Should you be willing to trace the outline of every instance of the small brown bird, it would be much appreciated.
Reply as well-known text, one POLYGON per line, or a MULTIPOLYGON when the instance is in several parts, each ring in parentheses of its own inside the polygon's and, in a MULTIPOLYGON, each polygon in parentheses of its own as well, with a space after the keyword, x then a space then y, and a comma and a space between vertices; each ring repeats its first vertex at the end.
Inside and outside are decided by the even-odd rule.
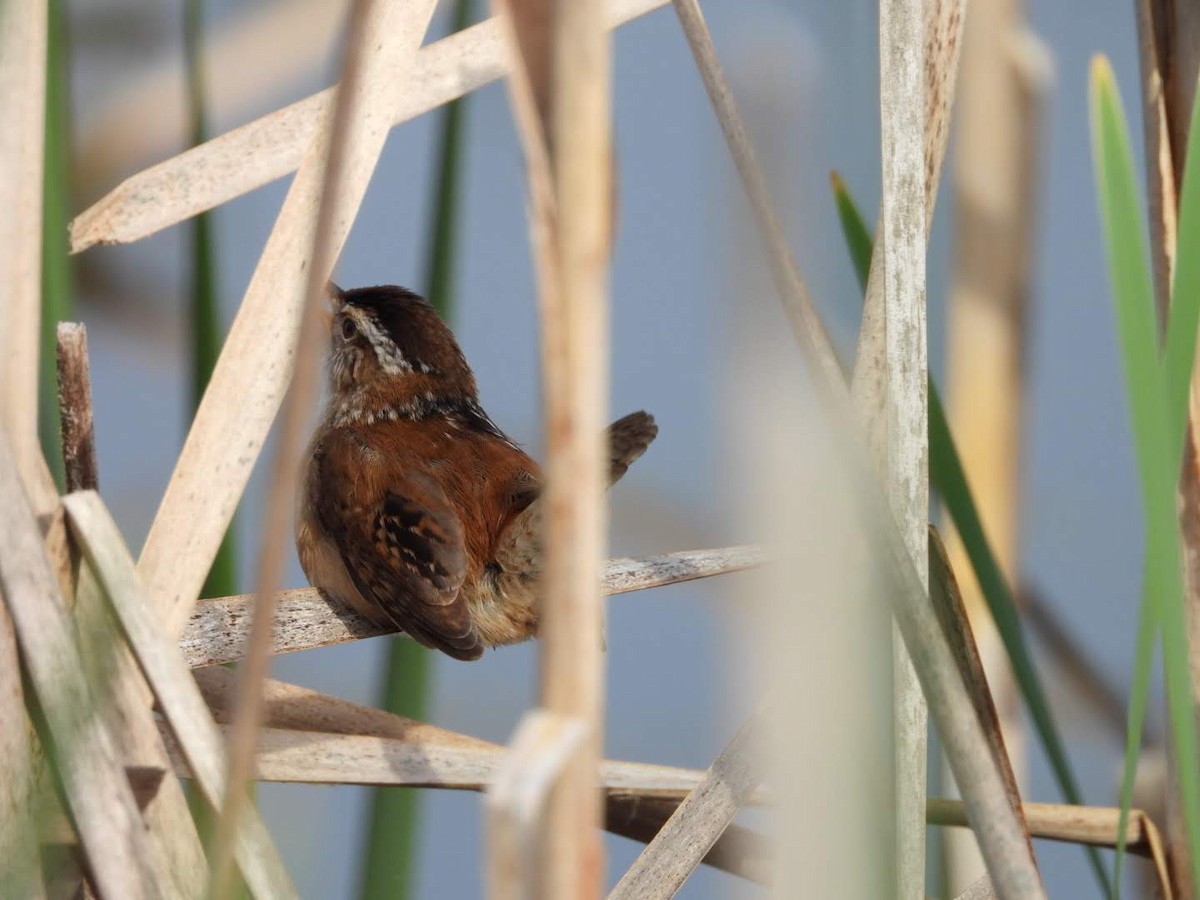
MULTIPOLYGON (((421 643, 463 660, 479 659, 485 647, 521 642, 537 634, 541 551, 539 546, 541 477, 537 464, 498 428, 479 405, 474 376, 453 335, 428 302, 405 288, 382 286, 343 291, 331 286, 332 316, 329 404, 310 444, 301 487, 296 539, 301 565, 312 586, 374 620, 399 628, 421 643)), ((655 438, 658 429, 650 415, 637 411, 609 428, 610 480, 614 483, 655 438)))

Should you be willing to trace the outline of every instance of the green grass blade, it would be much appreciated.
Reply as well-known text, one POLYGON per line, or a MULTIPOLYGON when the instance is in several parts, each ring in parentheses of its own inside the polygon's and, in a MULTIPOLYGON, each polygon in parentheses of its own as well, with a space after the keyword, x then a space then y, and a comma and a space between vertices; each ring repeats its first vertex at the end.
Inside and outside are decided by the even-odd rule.
POLYGON ((847 246, 862 292, 866 291, 873 248, 873 235, 852 197, 846 184, 840 173, 835 170, 830 173, 831 182, 838 214, 847 246))
MULTIPOLYGON (((222 348, 224 333, 220 319, 217 291, 217 266, 214 249, 212 213, 205 212, 195 217, 190 227, 191 274, 189 315, 192 340, 192 369, 190 383, 191 404, 193 411, 199 406, 222 348)), ((203 0, 185 0, 183 38, 187 83, 190 138, 193 147, 207 140, 207 121, 206 78, 203 62, 203 0)), ((238 592, 235 538, 236 517, 226 532, 201 592, 202 597, 228 596, 238 592)))
MULTIPOLYGON (((408 788, 377 788, 373 791, 360 894, 364 900, 401 900, 415 893, 415 855, 421 793, 408 788)), ((426 295, 444 319, 450 319, 457 254, 457 221, 462 178, 461 166, 464 100, 457 100, 442 108, 436 155, 438 167, 432 194, 432 217, 425 277, 426 295)), ((390 644, 381 705, 390 711, 417 719, 425 718, 432 677, 430 651, 406 638, 392 638, 390 644)), ((456 0, 451 31, 456 32, 467 27, 471 11, 471 0, 456 0)))
POLYGON ((51 0, 48 4, 48 29, 43 190, 42 297, 39 362, 39 434, 48 465, 60 490, 64 489, 65 479, 57 396, 56 351, 56 323, 71 318, 73 275, 68 245, 68 226, 71 210, 71 119, 69 85, 69 40, 63 0, 51 0))
MULTIPOLYGON (((1037 670, 1026 644, 1011 590, 988 541, 948 424, 937 387, 931 378, 929 382, 929 463, 931 483, 943 501, 958 532, 1013 668, 1021 692, 1029 709, 1038 735, 1064 797, 1069 803, 1082 804, 1083 800, 1037 670)), ((835 172, 832 181, 840 221, 861 285, 865 288, 869 272, 873 237, 844 182, 835 172)), ((1087 848, 1090 862, 1099 882, 1111 894, 1107 873, 1095 848, 1087 848)))
MULTIPOLYGON (((1101 56, 1093 61, 1090 83, 1090 105, 1095 175, 1105 236, 1146 520, 1146 589, 1143 601, 1153 607, 1142 615, 1163 628, 1163 655, 1168 707, 1194 879, 1200 882, 1200 782, 1192 704, 1178 526, 1175 509, 1179 456, 1172 432, 1182 414, 1168 410, 1168 368, 1183 370, 1176 359, 1160 363, 1142 214, 1126 120, 1109 63, 1101 56)), ((1126 747, 1126 777, 1137 748, 1131 738, 1126 747)), ((1153 647, 1153 640, 1139 639, 1139 652, 1145 655, 1153 647)), ((1168 328, 1168 342, 1177 343, 1186 339, 1171 336, 1175 323, 1168 328)), ((1172 382, 1171 395, 1179 388, 1172 382)))

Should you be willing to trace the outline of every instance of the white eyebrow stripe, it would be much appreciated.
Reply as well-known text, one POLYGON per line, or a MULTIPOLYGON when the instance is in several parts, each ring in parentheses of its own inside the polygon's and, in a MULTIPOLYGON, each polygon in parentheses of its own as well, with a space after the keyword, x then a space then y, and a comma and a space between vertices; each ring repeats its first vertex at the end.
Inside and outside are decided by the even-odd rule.
POLYGON ((395 375, 411 372, 414 368, 403 356, 394 342, 388 334, 378 327, 371 315, 362 309, 351 306, 347 309, 360 329, 367 337, 374 351, 379 364, 385 373, 395 375))

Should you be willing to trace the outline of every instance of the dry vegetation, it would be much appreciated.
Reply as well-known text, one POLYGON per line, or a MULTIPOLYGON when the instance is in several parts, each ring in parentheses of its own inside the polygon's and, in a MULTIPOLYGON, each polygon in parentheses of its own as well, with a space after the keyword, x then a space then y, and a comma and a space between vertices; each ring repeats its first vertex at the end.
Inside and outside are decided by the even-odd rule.
MULTIPOLYGON (((613 224, 609 29, 666 4, 664 0, 496 0, 492 19, 423 48, 435 0, 358 0, 351 4, 339 90, 330 89, 238 128, 128 179, 72 221, 72 249, 137 240, 296 171, 139 557, 126 546, 97 489, 85 336, 74 326, 59 330, 59 395, 68 490, 59 496, 37 437, 40 238, 47 0, 0 4, 0 91, 7 109, 0 154, 0 334, 4 372, 0 406, 0 844, 5 896, 56 896, 82 886, 103 898, 232 895, 235 870, 254 897, 297 895, 246 790, 254 780, 418 786, 486 792, 488 893, 496 897, 598 897, 602 888, 601 826, 648 844, 610 897, 672 897, 702 862, 765 884, 775 865, 771 838, 733 823, 744 805, 779 806, 781 834, 810 814, 800 803, 778 801, 761 748, 788 697, 769 695, 706 772, 600 759, 605 720, 602 597, 763 566, 764 552, 744 546, 602 562, 605 513, 600 442, 607 392, 607 270, 613 224), (550 511, 540 699, 505 747, 266 678, 269 656, 376 636, 383 631, 309 590, 279 591, 295 470, 320 358, 317 308, 392 127, 503 76, 525 157, 543 345, 550 511), (254 595, 196 601, 253 467, 282 408, 254 595), (180 782, 190 778, 219 819, 205 848, 180 782), (211 666, 242 661, 238 674, 211 666)), ((958 861, 967 897, 1044 895, 1032 837, 1114 848, 1122 836, 1118 809, 1023 803, 1009 751, 1023 741, 1009 712, 1017 690, 959 543, 947 554, 930 530, 924 252, 947 143, 967 11, 966 0, 884 0, 880 3, 883 199, 856 363, 849 378, 836 357, 785 237, 697 0, 672 2, 749 199, 778 293, 850 476, 852 508, 883 571, 895 625, 895 887, 905 899, 925 896, 925 822, 972 829, 987 876, 967 851, 958 861), (963 799, 926 801, 926 705, 963 799)), ((1013 454, 1021 383, 1008 381, 1020 356, 1020 315, 979 323, 989 310, 1020 310, 1027 284, 1029 215, 1039 50, 997 61, 968 39, 966 92, 1001 91, 1009 143, 992 147, 966 115, 959 150, 960 203, 986 203, 970 192, 1004 170, 1003 259, 978 257, 984 238, 966 239, 958 275, 976 291, 957 308, 955 345, 974 341, 973 327, 1004 331, 997 359, 972 359, 955 393, 997 383, 999 413, 972 423, 960 398, 954 414, 988 530, 1002 542, 1005 575, 1015 581, 1013 471, 971 462, 999 427, 1005 454, 1013 454)), ((1154 2, 1141 2, 1157 267, 1171 273, 1182 139, 1175 136, 1191 102, 1164 88, 1154 2)), ((1134 809, 1122 837, 1131 853, 1147 857, 1164 896, 1189 896, 1186 838, 1176 826, 1165 843, 1150 815, 1134 809)), ((1012 33, 1025 34, 1010 3, 974 0, 972 15, 998 15, 1012 33)), ((1184 478, 1180 495, 1193 499, 1196 479, 1184 478)))

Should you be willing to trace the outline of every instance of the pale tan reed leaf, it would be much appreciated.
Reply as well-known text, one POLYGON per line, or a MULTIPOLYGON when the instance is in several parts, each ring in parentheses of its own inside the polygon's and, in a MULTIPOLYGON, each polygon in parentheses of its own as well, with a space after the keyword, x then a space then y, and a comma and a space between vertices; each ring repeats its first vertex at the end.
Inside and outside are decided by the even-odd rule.
MULTIPOLYGON (((431 745, 504 750, 500 746, 463 734, 276 680, 267 680, 263 686, 265 704, 264 725, 274 728, 372 737, 431 745)), ((652 799, 645 796, 621 792, 614 788, 607 793, 605 827, 612 832, 645 843, 655 835, 678 804, 681 795, 652 799)), ((738 828, 726 833, 705 859, 704 863, 756 881, 765 881, 772 864, 772 855, 766 839, 745 829, 738 828)), ((193 674, 216 720, 228 722, 236 690, 236 674, 224 666, 194 670, 193 674)), ((765 797, 758 796, 755 802, 765 802, 765 797)))
MULTIPOLYGON (((214 808, 221 808, 227 788, 225 754, 221 736, 209 710, 177 648, 156 623, 136 574, 135 566, 116 525, 95 491, 72 494, 64 499, 74 537, 90 563, 136 659, 206 800, 214 808)), ((234 848, 237 864, 248 887, 256 897, 298 897, 258 812, 251 807, 241 815, 234 848)))
POLYGON ((767 710, 761 705, 724 749, 653 840, 648 845, 610 893, 608 900, 664 900, 674 896, 763 780, 765 767, 759 744, 767 710))
MULTIPOLYGON (((130 177, 74 219, 71 226, 72 252, 81 252, 94 244, 130 243, 222 204, 296 170, 323 117, 329 113, 333 92, 332 87, 253 121, 130 177)), ((502 77, 512 67, 499 22, 495 17, 421 49, 408 80, 409 89, 400 93, 388 114, 393 125, 408 121, 502 77)), ((614 28, 665 5, 668 0, 611 0, 608 22, 614 28)))
MULTIPOLYGON (((346 606, 325 598, 313 589, 281 591, 277 601, 271 650, 274 654, 300 651, 396 632, 386 626, 362 617, 346 606)), ((714 550, 688 551, 640 559, 610 559, 603 569, 603 591, 610 595, 642 590, 740 571, 762 564, 765 560, 761 551, 753 547, 733 547, 714 550)), ((249 632, 252 594, 200 601, 194 608, 179 643, 185 659, 192 668, 234 662, 242 657, 249 632)))
MULTIPOLYGON (((256 761, 258 781, 294 783, 419 786, 483 792, 499 772, 508 750, 495 745, 454 744, 271 728, 260 731, 256 761)), ((652 764, 618 761, 603 761, 600 771, 600 788, 623 795, 681 799, 700 782, 703 773, 693 770, 652 764)), ((172 750, 176 773, 190 778, 190 770, 177 746, 172 750)), ((759 791, 747 801, 758 806, 768 799, 759 791)))
MULTIPOLYGON (((139 572, 157 614, 162 616, 169 633, 177 637, 183 629, 289 383, 309 274, 316 213, 322 191, 332 109, 327 111, 291 187, 239 309, 139 559, 139 572)), ((330 235, 331 259, 339 254, 362 199, 390 127, 390 112, 407 88, 409 72, 433 8, 433 0, 411 4, 383 3, 370 31, 393 38, 365 46, 354 139, 347 139, 342 185, 330 235)))
MULTIPOLYGON (((206 29, 201 58, 205 80, 206 113, 210 122, 236 122, 265 108, 292 85, 324 67, 345 16, 348 0, 272 0, 268 2, 242 5, 206 29)), ((178 153, 192 143, 185 67, 180 58, 178 45, 171 41, 165 52, 148 61, 128 60, 134 68, 115 91, 101 98, 96 107, 79 110, 75 151, 75 185, 79 198, 93 199, 120 178, 153 161, 178 153)))
POLYGON ((81 653, 73 623, 48 562, 34 515, 24 492, 14 455, 5 432, 0 426, 0 508, 6 511, 0 522, 0 587, 14 626, 24 670, 45 721, 52 758, 96 886, 104 896, 135 899, 161 897, 165 886, 152 866, 145 839, 143 822, 107 723, 96 714, 96 702, 80 663, 81 653))

